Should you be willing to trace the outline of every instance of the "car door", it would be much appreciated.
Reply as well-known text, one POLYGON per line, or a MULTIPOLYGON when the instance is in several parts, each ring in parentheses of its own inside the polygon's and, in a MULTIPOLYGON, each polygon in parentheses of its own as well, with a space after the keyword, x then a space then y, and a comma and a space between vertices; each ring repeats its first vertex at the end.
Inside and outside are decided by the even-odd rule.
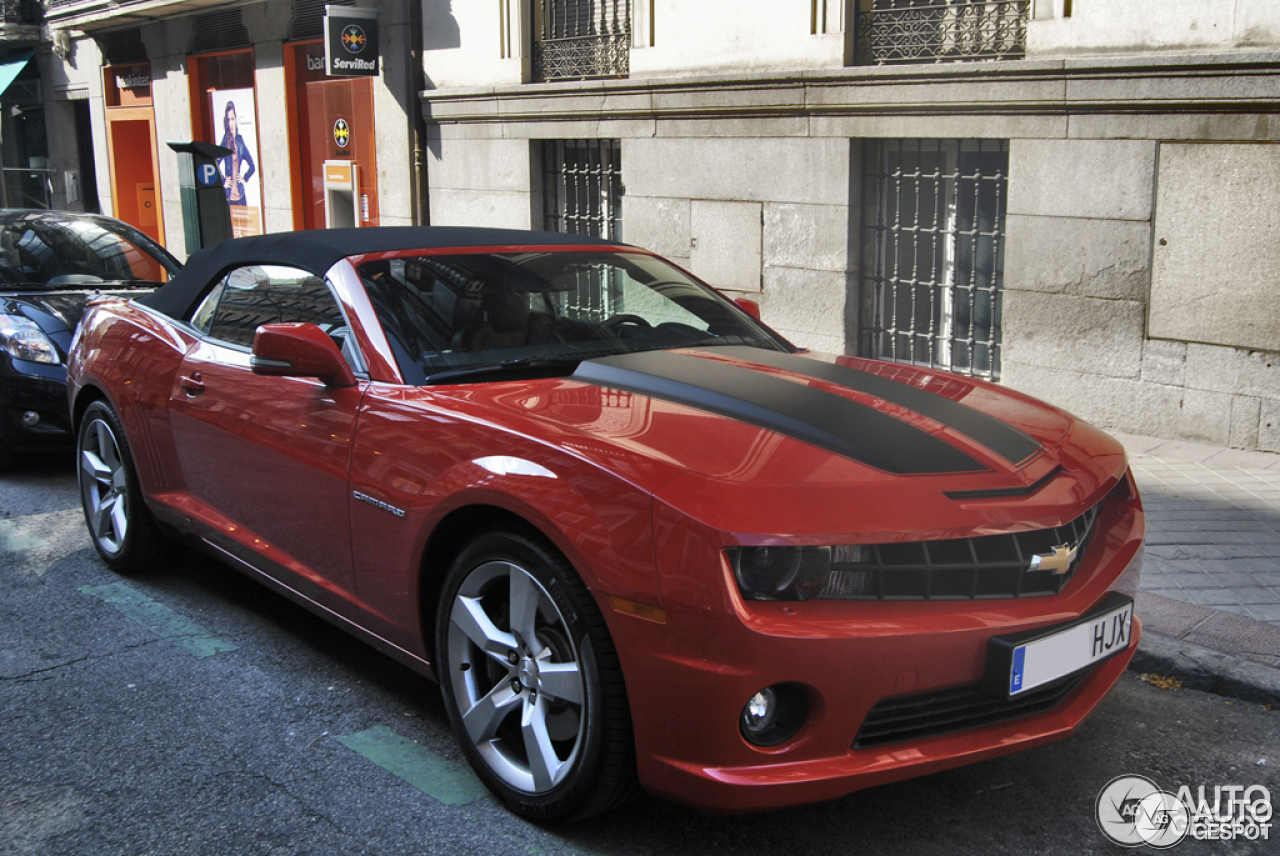
POLYGON ((334 337, 357 372, 364 368, 341 309, 327 283, 304 271, 285 267, 255 265, 232 270, 202 303, 191 322, 201 337, 185 356, 170 394, 171 425, 185 485, 195 516, 204 520, 208 531, 202 533, 211 543, 328 607, 349 615, 354 591, 350 545, 348 473, 353 435, 365 382, 346 388, 328 387, 319 379, 255 375, 250 364, 253 334, 262 323, 313 322, 334 337))

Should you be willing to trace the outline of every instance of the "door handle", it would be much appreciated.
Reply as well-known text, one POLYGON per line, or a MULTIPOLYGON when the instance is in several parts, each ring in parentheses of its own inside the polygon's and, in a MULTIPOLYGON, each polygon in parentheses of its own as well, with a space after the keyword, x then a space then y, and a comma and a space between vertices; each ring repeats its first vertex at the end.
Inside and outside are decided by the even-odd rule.
POLYGON ((205 390, 205 386, 198 371, 189 376, 180 376, 179 385, 188 395, 196 395, 201 393, 205 390))

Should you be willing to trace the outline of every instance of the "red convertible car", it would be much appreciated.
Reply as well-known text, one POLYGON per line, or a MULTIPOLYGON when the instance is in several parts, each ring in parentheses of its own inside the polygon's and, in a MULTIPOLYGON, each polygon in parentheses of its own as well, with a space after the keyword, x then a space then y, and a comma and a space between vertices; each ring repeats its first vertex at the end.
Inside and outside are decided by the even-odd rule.
POLYGON ((1144 515, 1121 445, 1070 415, 998 386, 918 367, 801 352, 756 319, 753 305, 733 303, 663 259, 635 247, 565 235, 490 230, 409 228, 303 232, 230 241, 196 254, 171 282, 144 299, 95 301, 76 335, 69 370, 83 504, 93 543, 107 564, 124 573, 163 561, 173 541, 196 543, 438 682, 453 726, 477 775, 518 814, 541 820, 581 818, 618 805, 641 788, 684 804, 730 813, 806 803, 1047 743, 1071 735, 1127 666, 1141 631, 1132 609, 1141 563, 1144 515))

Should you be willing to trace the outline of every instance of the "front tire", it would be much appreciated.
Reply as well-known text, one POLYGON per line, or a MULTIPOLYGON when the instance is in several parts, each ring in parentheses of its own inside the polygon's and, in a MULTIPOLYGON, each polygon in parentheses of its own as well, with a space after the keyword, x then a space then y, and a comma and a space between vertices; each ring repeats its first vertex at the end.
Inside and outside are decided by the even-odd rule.
POLYGON ((580 819, 611 809, 635 794, 635 757, 626 693, 616 653, 601 614, 582 581, 561 554, 540 537, 495 530, 477 538, 456 558, 446 579, 437 619, 437 662, 445 707, 470 764, 485 784, 515 813, 538 822, 580 819))
POLYGON ((144 501, 128 443, 118 418, 112 408, 103 401, 94 401, 85 411, 78 434, 77 449, 77 471, 83 509, 90 534, 97 552, 113 570, 123 573, 134 573, 149 569, 159 563, 168 551, 169 543, 160 531, 144 501))

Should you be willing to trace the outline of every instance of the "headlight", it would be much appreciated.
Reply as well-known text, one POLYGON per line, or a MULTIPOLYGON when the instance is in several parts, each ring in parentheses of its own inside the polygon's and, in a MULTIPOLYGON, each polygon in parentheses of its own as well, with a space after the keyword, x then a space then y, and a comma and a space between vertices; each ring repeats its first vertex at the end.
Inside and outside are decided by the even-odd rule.
POLYGON ((58 352, 52 342, 34 322, 22 316, 0 315, 0 349, 6 352, 14 358, 29 361, 56 365, 61 362, 58 352))
POLYGON ((873 548, 863 545, 842 545, 834 547, 763 546, 729 548, 727 552, 740 590, 745 598, 756 600, 807 600, 815 597, 834 598, 858 597, 869 593, 874 585, 872 569, 866 563, 871 561, 873 548))

